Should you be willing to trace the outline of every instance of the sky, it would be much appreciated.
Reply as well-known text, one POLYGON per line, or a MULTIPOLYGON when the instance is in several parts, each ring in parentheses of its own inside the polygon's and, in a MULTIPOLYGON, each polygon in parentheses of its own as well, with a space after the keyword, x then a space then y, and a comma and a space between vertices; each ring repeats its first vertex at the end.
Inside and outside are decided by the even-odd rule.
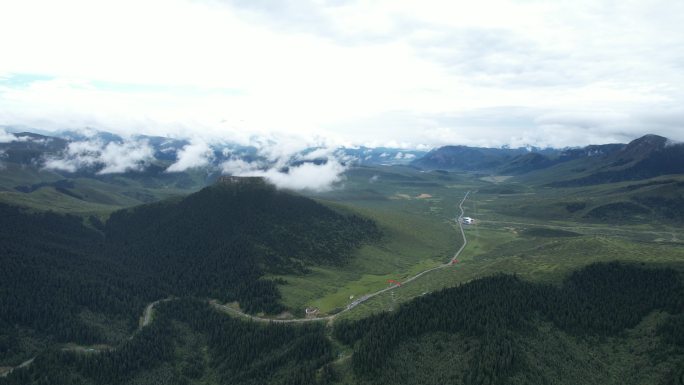
POLYGON ((189 138, 198 143, 186 156, 201 159, 206 150, 202 143, 220 140, 244 142, 259 136, 272 141, 423 148, 452 144, 488 146, 570 146, 627 141, 651 132, 684 142, 684 1, 508 0, 457 1, 453 0, 329 0, 121 0, 115 1, 81 0, 43 1, 0 1, 0 125, 29 127, 50 131, 88 127, 130 136, 139 133, 189 138))

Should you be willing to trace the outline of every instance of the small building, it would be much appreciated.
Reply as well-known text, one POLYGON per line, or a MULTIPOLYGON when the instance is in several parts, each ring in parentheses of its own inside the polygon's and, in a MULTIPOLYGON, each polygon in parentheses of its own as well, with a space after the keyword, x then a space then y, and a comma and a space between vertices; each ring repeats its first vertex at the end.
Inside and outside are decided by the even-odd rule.
POLYGON ((463 224, 467 224, 469 225, 474 223, 474 219, 470 217, 464 217, 462 218, 462 222, 463 224))

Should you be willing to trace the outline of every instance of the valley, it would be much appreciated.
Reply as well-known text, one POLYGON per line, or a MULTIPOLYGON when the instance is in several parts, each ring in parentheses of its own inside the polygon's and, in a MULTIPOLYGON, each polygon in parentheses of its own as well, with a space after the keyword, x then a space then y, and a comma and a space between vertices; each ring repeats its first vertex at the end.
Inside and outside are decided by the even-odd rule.
MULTIPOLYGON (((9 171, 2 210, 0 237, 4 266, 0 290, 3 309, 10 309, 0 322, 0 366, 7 368, 0 384, 34 384, 47 372, 54 383, 175 384, 253 383, 254 379, 276 384, 370 384, 422 380, 426 383, 522 383, 552 380, 559 372, 570 373, 575 384, 583 376, 572 369, 588 355, 606 354, 610 357, 590 370, 604 383, 651 383, 680 375, 682 360, 679 339, 684 255, 683 218, 676 205, 682 198, 683 175, 672 174, 591 184, 551 185, 549 175, 559 180, 577 179, 564 163, 548 163, 557 170, 538 169, 515 175, 499 174, 507 165, 485 170, 431 170, 403 164, 349 166, 339 186, 328 191, 295 192, 275 188, 260 178, 215 178, 180 189, 166 188, 162 174, 135 186, 140 196, 154 196, 145 204, 101 197, 124 180, 128 189, 140 174, 103 178, 83 175, 72 184, 57 176, 9 171), (640 376, 601 377, 599 371, 623 372, 620 360, 651 368, 640 376), (89 182, 93 191, 79 211, 71 208, 89 182), (615 301, 612 314, 604 313, 595 305, 581 306, 578 297, 588 304, 615 301), (522 317, 499 323, 498 306, 522 317), (368 350, 373 339, 395 346, 389 350, 368 350), (377 363, 373 368, 361 365, 359 356, 370 354, 377 363), (400 361, 413 356, 422 358, 409 367, 397 366, 400 361), (586 314, 588 325, 561 314, 586 314), (512 293, 517 300, 501 304, 500 293, 512 293), (607 296, 619 292, 630 294, 635 300, 607 296), (227 326, 245 333, 243 337, 223 329, 227 326), (539 368, 534 363, 545 353, 548 357, 539 368), (476 365, 477 360, 491 364, 492 370, 476 365), (263 345, 254 350, 248 337, 263 345), (546 339, 560 344, 544 348, 546 339), (445 359, 443 350, 461 363, 445 359), (50 201, 35 195, 49 192, 50 201), (394 342, 393 332, 406 337, 394 342)), ((596 158, 585 160, 598 168, 596 158)))

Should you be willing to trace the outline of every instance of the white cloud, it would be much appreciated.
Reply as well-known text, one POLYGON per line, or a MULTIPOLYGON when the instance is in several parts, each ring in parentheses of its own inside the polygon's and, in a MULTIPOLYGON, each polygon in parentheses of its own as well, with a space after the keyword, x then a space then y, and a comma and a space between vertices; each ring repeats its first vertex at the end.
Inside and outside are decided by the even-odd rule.
POLYGON ((306 163, 289 167, 287 172, 283 172, 276 168, 272 168, 265 170, 257 170, 245 171, 232 175, 243 176, 259 176, 264 178, 275 185, 280 188, 296 190, 327 191, 332 189, 334 185, 342 180, 342 174, 347 168, 335 159, 329 159, 326 163, 322 164, 306 163))
POLYGON ((254 162, 248 162, 243 159, 235 158, 223 162, 220 166, 224 174, 239 176, 242 176, 248 173, 253 172, 259 169, 259 165, 254 162))
POLYGON ((83 141, 71 142, 61 155, 45 159, 44 168, 75 172, 84 168, 99 167, 98 174, 121 173, 129 171, 142 171, 153 158, 154 151, 146 141, 126 141, 122 143, 112 142, 105 144, 99 141, 83 141))
POLYGON ((0 143, 7 143, 12 142, 17 140, 17 139, 13 134, 9 133, 8 133, 2 128, 0 128, 0 143))
POLYGON ((330 155, 331 156, 336 149, 331 147, 326 147, 322 148, 318 148, 305 154, 300 157, 303 160, 313 160, 325 158, 327 159, 330 155))
MULTIPOLYGON (((342 181, 344 172, 347 168, 346 163, 339 159, 332 148, 320 148, 300 157, 295 154, 287 154, 283 153, 277 158, 269 159, 268 163, 250 162, 237 158, 227 160, 220 165, 223 173, 236 176, 255 176, 262 177, 279 188, 296 190, 327 191, 334 188, 336 184, 342 181), (313 163, 312 160, 320 160, 325 159, 324 163, 313 163), (289 164, 293 161, 298 161, 295 165, 289 164)), ((265 153, 272 154, 269 147, 265 153)))
MULTIPOLYGON (((0 2, 0 46, 4 47, 0 70, 0 124, 20 124, 47 129, 89 126, 131 135, 136 133, 230 139, 248 143, 253 136, 304 137, 309 144, 321 137, 357 144, 394 142, 410 147, 463 143, 511 144, 527 138, 548 144, 563 136, 576 141, 567 145, 587 144, 588 139, 569 134, 573 122, 593 115, 592 141, 603 142, 626 136, 630 138, 651 132, 684 141, 684 132, 670 114, 684 104, 684 65, 679 48, 684 44, 684 3, 669 0, 602 2, 587 0, 560 2, 489 0, 468 3, 442 0, 313 1, 176 0, 118 1, 65 0, 58 2, 29 0, 0 2), (509 112, 527 110, 525 127, 509 112), (622 129, 620 116, 630 118, 628 132, 622 129), (548 117, 573 114, 558 124, 548 117), (38 74, 40 78, 16 80, 27 74, 38 74)), ((282 160, 276 145, 271 156, 282 160)))
POLYGON ((183 147, 177 154, 177 161, 171 165, 165 170, 168 172, 181 172, 189 169, 207 166, 213 158, 213 153, 211 148, 204 140, 196 139, 189 144, 183 147))

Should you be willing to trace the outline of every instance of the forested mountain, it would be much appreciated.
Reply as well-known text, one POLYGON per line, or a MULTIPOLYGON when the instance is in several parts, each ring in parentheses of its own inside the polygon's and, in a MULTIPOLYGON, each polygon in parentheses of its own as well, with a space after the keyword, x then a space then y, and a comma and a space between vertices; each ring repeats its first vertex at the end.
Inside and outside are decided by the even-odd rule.
MULTIPOLYGON (((618 336, 626 329, 634 327, 647 315, 656 309, 672 314, 658 331, 662 339, 659 346, 651 352, 653 361, 661 354, 675 354, 650 378, 664 382, 682 380, 684 356, 681 317, 684 306, 684 287, 681 277, 674 270, 641 268, 635 266, 612 263, 591 265, 570 275, 561 287, 530 283, 508 275, 488 277, 461 286, 418 298, 395 312, 382 314, 354 322, 336 322, 334 334, 338 339, 354 347, 352 366, 361 383, 438 384, 447 382, 457 384, 561 383, 580 383, 581 373, 578 378, 557 378, 563 374, 553 372, 554 367, 546 367, 545 360, 582 360, 567 353, 564 357, 544 357, 533 355, 526 340, 536 339, 546 323, 559 333, 570 335, 579 340, 618 336), (408 364, 415 372, 397 368, 394 356, 401 356, 406 348, 415 353, 424 349, 425 337, 443 332, 462 346, 450 347, 431 341, 428 346, 439 347, 437 351, 427 351, 419 363, 408 364), (452 363, 437 372, 429 371, 431 358, 452 363)), ((554 365, 571 368, 579 363, 554 361, 554 365)), ((590 376, 587 383, 601 380, 590 376)))
POLYGON ((377 240, 381 234, 373 222, 356 216, 341 214, 310 199, 277 190, 260 178, 227 178, 179 201, 161 202, 137 207, 112 214, 105 227, 105 248, 111 260, 151 275, 170 293, 178 295, 189 294, 232 300, 238 298, 249 311, 266 310, 272 312, 278 311, 276 288, 272 282, 257 279, 264 271, 304 273, 307 264, 342 264, 360 244, 377 240))
POLYGON ((93 343, 97 342, 114 343, 117 339, 103 332, 102 325, 92 319, 101 316, 120 323, 124 333, 133 329, 145 304, 168 296, 192 296, 238 302, 248 312, 278 312, 282 310, 278 289, 273 281, 261 279, 264 272, 303 273, 308 265, 343 264, 361 244, 377 240, 381 234, 373 222, 354 215, 340 213, 310 199, 277 190, 260 179, 231 179, 181 199, 147 205, 114 213, 104 225, 96 216, 84 222, 82 217, 32 211, 0 204, 0 304, 0 362, 11 357, 22 357, 27 347, 18 336, 31 332, 42 341, 93 343))
POLYGON ((336 347, 327 336, 323 324, 298 325, 260 324, 241 321, 220 313, 202 301, 183 299, 160 304, 155 322, 113 350, 87 354, 69 351, 49 351, 38 356, 29 368, 14 371, 6 380, 0 379, 1 385, 64 384, 322 384, 539 384, 678 384, 684 374, 684 288, 680 274, 672 270, 611 263, 592 265, 570 275, 560 287, 530 283, 508 274, 480 279, 457 287, 419 297, 395 311, 356 321, 335 322, 332 337, 350 348, 352 373, 339 372, 340 362, 334 363, 336 347), (657 315, 647 327, 649 347, 627 330, 644 323, 645 317, 655 311, 657 315), (605 352, 619 356, 616 363, 605 352))
POLYGON ((15 371, 6 379, 0 378, 1 385, 20 385, 45 384, 58 385, 161 384, 178 385, 194 383, 220 384, 259 385, 329 384, 332 376, 330 367, 325 365, 334 359, 331 341, 326 338, 324 326, 320 324, 294 326, 288 325, 248 323, 217 312, 206 303, 184 299, 161 304, 154 323, 114 350, 87 354, 69 351, 49 351, 37 357, 28 369, 15 371))

